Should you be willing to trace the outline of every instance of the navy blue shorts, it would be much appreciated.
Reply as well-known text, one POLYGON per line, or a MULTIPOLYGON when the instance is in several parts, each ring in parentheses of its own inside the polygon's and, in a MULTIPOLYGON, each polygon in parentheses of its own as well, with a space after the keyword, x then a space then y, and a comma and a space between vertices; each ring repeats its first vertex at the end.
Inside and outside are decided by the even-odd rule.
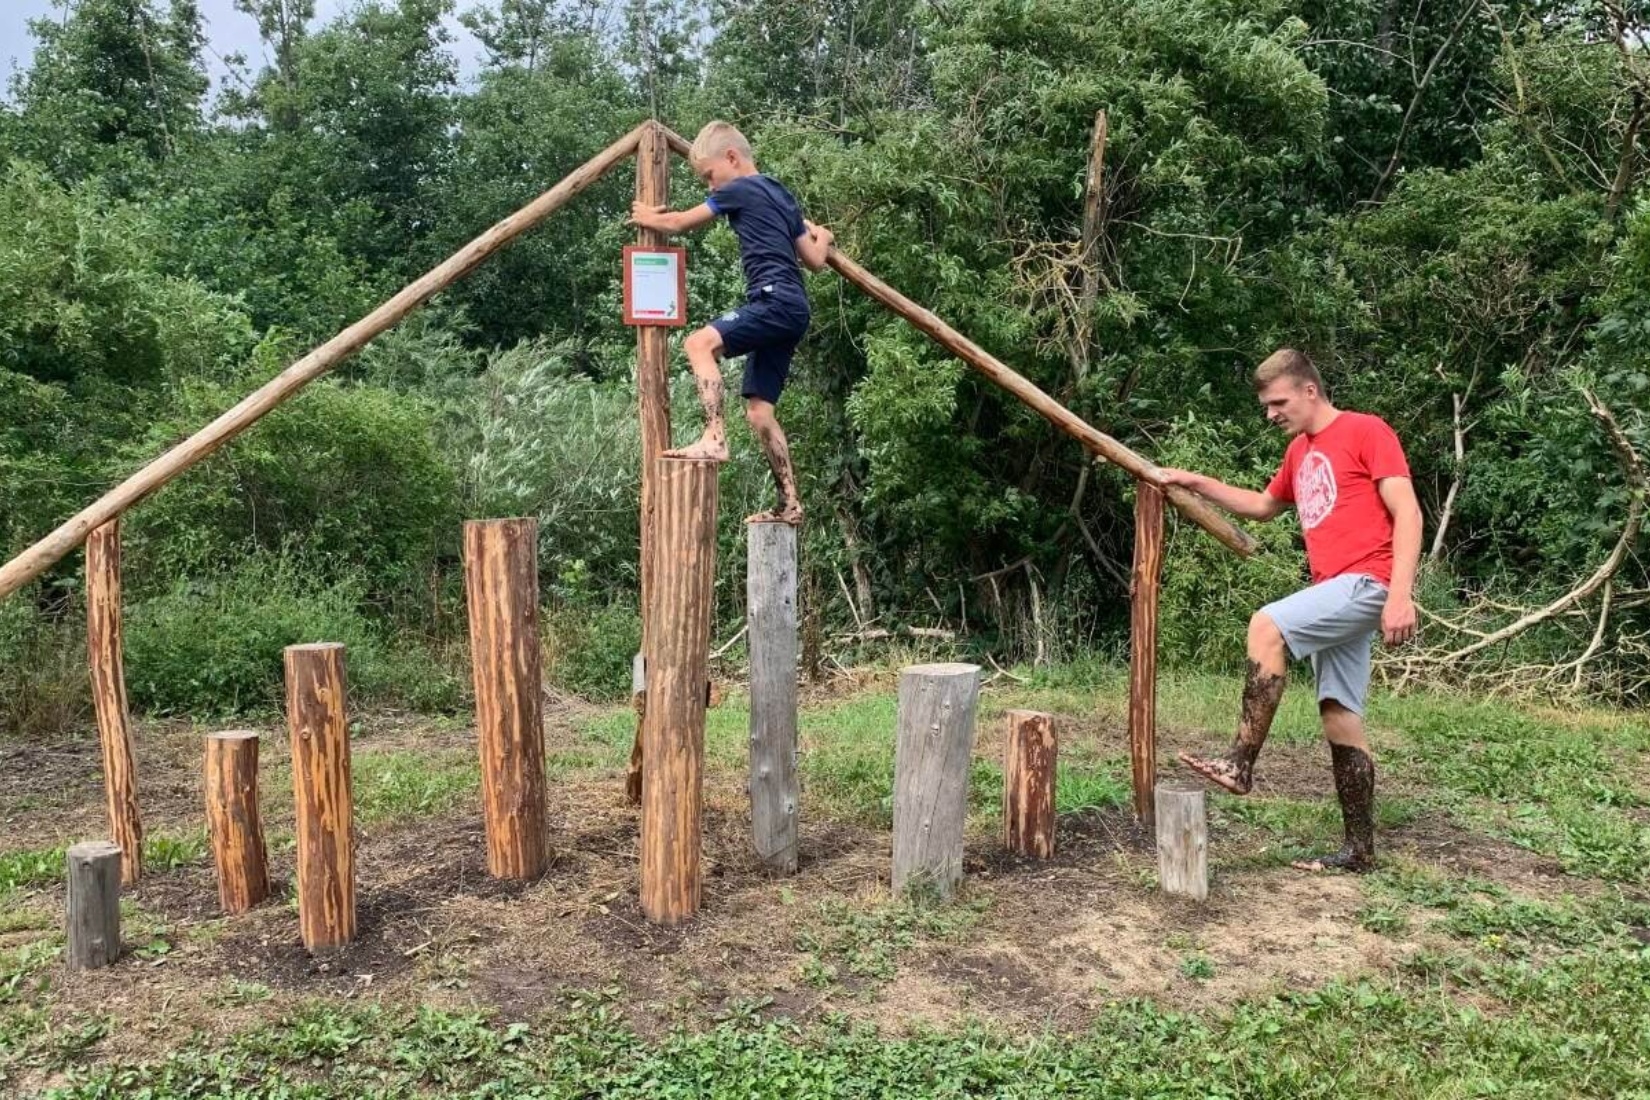
POLYGON ((722 353, 726 358, 747 357, 740 396, 777 403, 786 381, 794 354, 809 325, 810 311, 806 299, 760 293, 739 307, 709 323, 723 339, 722 353))

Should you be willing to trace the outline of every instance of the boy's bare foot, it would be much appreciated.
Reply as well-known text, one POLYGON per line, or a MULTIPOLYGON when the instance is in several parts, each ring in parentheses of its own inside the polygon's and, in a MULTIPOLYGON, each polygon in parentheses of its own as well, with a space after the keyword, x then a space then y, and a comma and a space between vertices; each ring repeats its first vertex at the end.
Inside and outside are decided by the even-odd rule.
POLYGON ((1360 852, 1348 845, 1334 853, 1302 860, 1292 861, 1291 866, 1296 869, 1317 873, 1333 870, 1345 871, 1351 873, 1365 873, 1373 870, 1375 865, 1373 855, 1360 852))
POLYGON ((691 445, 662 452, 662 457, 725 462, 729 461, 729 450, 725 441, 702 439, 691 445))
POLYGON ((799 504, 793 503, 750 515, 745 520, 746 524, 772 522, 780 522, 799 527, 803 518, 803 511, 799 504))
POLYGON ((1237 795, 1245 795, 1250 792, 1252 784, 1251 776, 1237 763, 1225 757, 1204 758, 1196 757, 1186 752, 1182 752, 1177 755, 1180 762, 1201 777, 1237 795))

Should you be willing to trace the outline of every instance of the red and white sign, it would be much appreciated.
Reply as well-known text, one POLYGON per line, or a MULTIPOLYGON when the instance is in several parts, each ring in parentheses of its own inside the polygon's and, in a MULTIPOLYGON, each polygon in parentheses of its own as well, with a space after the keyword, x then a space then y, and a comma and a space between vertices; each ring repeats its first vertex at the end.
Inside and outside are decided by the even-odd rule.
POLYGON ((623 323, 633 326, 660 326, 677 327, 686 325, 686 252, 682 247, 650 247, 627 245, 624 249, 623 300, 623 323))

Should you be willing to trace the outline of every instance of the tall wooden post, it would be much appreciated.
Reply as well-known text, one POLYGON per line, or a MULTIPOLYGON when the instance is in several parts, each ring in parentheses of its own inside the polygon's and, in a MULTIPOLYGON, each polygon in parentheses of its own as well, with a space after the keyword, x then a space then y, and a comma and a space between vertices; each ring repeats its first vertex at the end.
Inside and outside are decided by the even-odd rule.
POLYGON ((262 829, 258 793, 259 735, 252 731, 240 730, 210 734, 205 737, 205 797, 209 835, 217 873, 220 906, 227 915, 247 911, 267 898, 270 890, 265 842, 262 829))
MULTIPOLYGON (((643 648, 645 654, 651 626, 650 599, 655 577, 654 548, 657 538, 655 461, 670 447, 669 328, 646 325, 637 327, 637 386, 641 442, 640 571, 643 648)), ((669 148, 658 122, 644 124, 636 157, 636 200, 653 207, 669 203, 669 148)), ((627 794, 633 805, 642 803, 643 737, 643 717, 639 717, 627 777, 627 794)), ((636 243, 645 247, 661 247, 667 242, 664 233, 640 229, 636 243)), ((637 710, 646 710, 644 666, 642 690, 634 693, 637 710)))
POLYGON ((72 845, 67 852, 66 960, 71 970, 90 969, 109 965, 118 959, 121 950, 119 908, 121 877, 121 853, 118 846, 106 841, 93 841, 72 845))
POLYGON ((1155 719, 1158 604, 1162 561, 1164 521, 1164 494, 1144 481, 1137 481, 1135 540, 1133 570, 1131 580, 1131 651, 1129 697, 1129 721, 1134 807, 1137 820, 1148 827, 1153 821, 1156 754, 1156 730, 1155 719))
POLYGON ((500 879, 534 879, 543 873, 549 862, 544 761, 537 541, 539 524, 532 518, 466 521, 463 547, 489 873, 500 879))
POLYGON ((650 623, 646 641, 647 701, 643 725, 644 768, 641 831, 641 907, 650 920, 662 924, 677 924, 694 916, 701 904, 701 808, 707 673, 714 586, 719 465, 711 461, 661 458, 654 465, 654 498, 657 520, 656 569, 647 618, 650 623))
POLYGON ((1004 748, 1004 781, 1003 814, 1005 847, 1013 853, 1038 859, 1051 858, 1055 848, 1057 742, 1052 715, 1028 710, 1010 710, 1007 715, 1007 735, 1004 748))
POLYGON ((893 889, 897 893, 914 886, 930 889, 942 898, 950 895, 962 876, 963 839, 979 686, 979 666, 956 663, 911 666, 903 670, 899 683, 893 817, 893 889))
POLYGON ((88 652, 93 700, 100 737, 107 811, 111 837, 122 853, 122 883, 133 884, 141 878, 142 828, 137 797, 135 759, 123 663, 121 545, 118 517, 93 530, 86 543, 88 652))
POLYGON ((794 874, 798 868, 797 689, 797 528, 789 524, 772 521, 748 523, 747 596, 750 665, 749 788, 754 849, 765 866, 782 874, 794 874))
POLYGON ((310 951, 347 944, 356 933, 350 754, 345 703, 344 646, 334 643, 289 646, 285 651, 286 697, 291 744, 292 780, 296 806, 297 880, 300 928, 305 947, 310 951))

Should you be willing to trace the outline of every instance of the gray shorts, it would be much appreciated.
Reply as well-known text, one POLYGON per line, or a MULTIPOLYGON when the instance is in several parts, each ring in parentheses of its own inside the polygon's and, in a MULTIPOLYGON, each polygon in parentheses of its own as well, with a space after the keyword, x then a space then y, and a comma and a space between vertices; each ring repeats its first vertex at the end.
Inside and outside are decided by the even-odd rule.
POLYGON ((1260 609, 1279 629, 1295 659, 1311 659, 1320 702, 1331 699, 1362 716, 1371 674, 1371 647, 1387 597, 1388 588, 1366 574, 1347 574, 1324 581, 1260 609))

